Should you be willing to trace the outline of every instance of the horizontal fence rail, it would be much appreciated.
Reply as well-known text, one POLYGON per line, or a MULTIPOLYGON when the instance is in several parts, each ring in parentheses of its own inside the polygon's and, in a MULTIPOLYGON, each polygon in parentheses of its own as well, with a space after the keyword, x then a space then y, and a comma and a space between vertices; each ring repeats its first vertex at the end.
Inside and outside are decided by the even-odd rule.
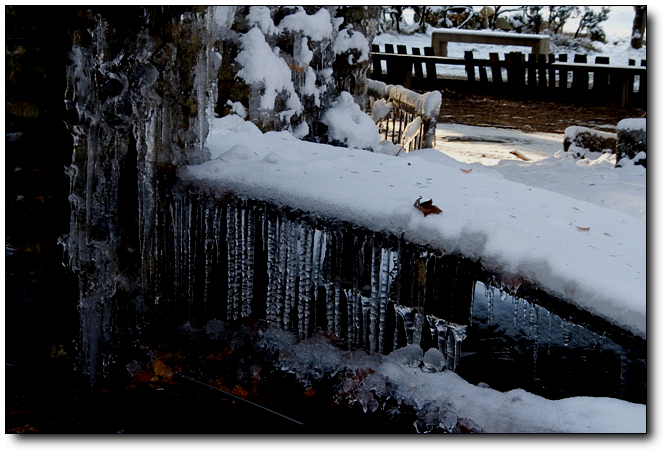
POLYGON ((383 53, 378 45, 372 45, 372 65, 370 78, 392 84, 399 84, 409 89, 426 91, 441 90, 448 88, 485 93, 516 94, 571 95, 575 98, 604 102, 616 102, 623 107, 627 104, 646 105, 647 87, 647 75, 646 60, 642 60, 640 66, 635 66, 635 60, 630 60, 630 66, 610 65, 608 57, 596 56, 594 64, 587 63, 587 55, 576 55, 573 62, 569 62, 566 54, 535 55, 531 54, 527 57, 519 52, 507 53, 502 60, 498 53, 490 53, 489 59, 475 59, 471 51, 465 52, 465 58, 435 57, 432 47, 424 47, 423 52, 418 48, 412 48, 412 54, 407 54, 407 47, 398 44, 396 54, 392 44, 386 44, 383 53), (465 66, 466 79, 445 76, 442 65, 465 66))

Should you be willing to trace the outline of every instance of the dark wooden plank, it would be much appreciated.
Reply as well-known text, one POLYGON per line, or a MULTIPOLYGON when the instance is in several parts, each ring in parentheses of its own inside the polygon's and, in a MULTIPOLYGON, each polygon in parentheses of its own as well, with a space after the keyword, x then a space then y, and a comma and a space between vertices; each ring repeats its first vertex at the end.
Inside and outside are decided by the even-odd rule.
MULTIPOLYGON (((436 88, 437 80, 436 63, 428 59, 426 63, 426 88, 429 90, 433 90, 436 88)), ((434 49, 431 47, 424 47, 424 55, 432 57, 434 56, 434 49)))
POLYGON ((473 60, 474 59, 472 51, 465 51, 466 70, 468 81, 473 84, 476 80, 475 79, 474 65, 473 60))
POLYGON ((549 85, 548 85, 550 89, 554 89, 557 87, 556 84, 556 69, 551 65, 554 64, 556 59, 554 54, 549 54, 548 57, 548 75, 549 85))
MULTIPOLYGON (((578 68, 573 69, 573 79, 572 86, 574 90, 580 91, 584 91, 588 90, 589 84, 589 71, 578 68)), ((587 55, 576 54, 574 58, 574 63, 583 64, 587 64, 587 55)))
POLYGON ((381 66, 382 59, 379 54, 380 53, 380 49, 379 45, 374 44, 371 46, 372 56, 372 65, 371 78, 375 80, 383 80, 382 64, 381 66))
POLYGON ((527 76, 527 86, 531 88, 536 88, 537 84, 536 69, 536 56, 532 52, 528 56, 527 66, 526 70, 527 76))
POLYGON ((548 65, 546 61, 546 55, 539 55, 537 59, 538 84, 539 88, 543 89, 547 88, 548 84, 548 80, 547 76, 548 72, 548 65))
MULTIPOLYGON (((425 63, 419 62, 414 62, 414 78, 416 79, 416 83, 423 88, 425 88, 425 80, 423 74, 423 64, 425 63)), ((416 56, 421 56, 421 49, 412 47, 412 54, 416 56)))
MULTIPOLYGON (((400 63, 398 67, 399 79, 403 81, 393 84, 400 84, 404 87, 410 89, 412 82, 412 71, 413 61, 403 60, 401 64, 400 63)), ((407 46, 398 43, 397 48, 397 53, 400 55, 407 55, 407 46)))
MULTIPOLYGON (((565 69, 560 69, 559 72, 559 88, 562 89, 567 89, 568 87, 568 71, 565 69)), ((567 55, 565 54, 560 54, 559 56, 559 60, 562 64, 563 63, 567 62, 567 55)))
POLYGON ((498 53, 490 53, 489 55, 491 67, 492 77, 494 83, 503 83, 502 72, 502 66, 501 66, 498 53))
MULTIPOLYGON (((609 82, 609 73, 602 71, 598 71, 594 73, 594 84, 593 88, 595 96, 607 95, 608 90, 609 82)), ((595 60, 595 64, 609 65, 609 57, 596 56, 595 60)))

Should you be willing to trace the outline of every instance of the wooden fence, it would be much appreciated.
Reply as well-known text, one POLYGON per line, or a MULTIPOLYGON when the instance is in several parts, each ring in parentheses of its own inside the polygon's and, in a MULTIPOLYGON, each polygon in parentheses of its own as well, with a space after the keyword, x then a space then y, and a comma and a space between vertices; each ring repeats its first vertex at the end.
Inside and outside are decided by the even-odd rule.
POLYGON ((567 61, 567 55, 530 55, 527 59, 524 54, 517 52, 507 53, 502 60, 498 53, 490 53, 489 59, 475 59, 471 51, 465 52, 465 58, 434 57, 432 47, 419 48, 412 48, 412 54, 407 54, 406 46, 398 44, 396 54, 393 45, 387 43, 383 53, 378 45, 372 45, 372 65, 370 78, 392 84, 398 84, 410 89, 426 91, 450 89, 490 94, 528 94, 559 97, 569 97, 603 103, 616 102, 622 107, 627 104, 646 105, 647 87, 647 77, 646 60, 642 60, 640 66, 635 66, 635 60, 629 60, 629 66, 610 65, 608 57, 597 56, 594 64, 589 64, 586 55, 576 55, 573 62, 567 61), (464 66, 466 78, 444 76, 444 69, 440 65, 464 66))

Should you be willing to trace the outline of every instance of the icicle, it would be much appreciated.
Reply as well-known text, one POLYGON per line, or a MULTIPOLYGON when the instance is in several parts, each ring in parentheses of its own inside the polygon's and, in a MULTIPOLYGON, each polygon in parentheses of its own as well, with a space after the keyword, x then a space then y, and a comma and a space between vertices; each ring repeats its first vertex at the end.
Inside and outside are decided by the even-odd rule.
POLYGON ((416 312, 418 313, 413 313, 414 319, 413 323, 412 344, 415 344, 421 346, 422 332, 423 327, 425 322, 425 317, 423 314, 416 312))
POLYGON ((493 324, 494 316, 494 288, 488 285, 486 286, 485 287, 486 297, 488 301, 488 325, 492 325, 493 324))
POLYGON ((295 312, 296 294, 296 282, 299 254, 297 249, 298 243, 298 225, 296 221, 283 221, 287 224, 283 231, 286 235, 287 243, 285 272, 285 292, 283 321, 284 329, 292 331, 293 313, 295 312))
POLYGON ((248 317, 252 311, 253 288, 254 278, 255 230, 255 207, 248 207, 244 212, 242 217, 243 221, 243 242, 242 293, 242 317, 248 317))
POLYGON ((530 312, 530 332, 533 339, 533 353, 534 373, 536 377, 537 359, 538 355, 539 331, 539 307, 535 305, 531 305, 530 312))
POLYGON ((382 248, 381 251, 381 256, 378 287, 379 289, 379 328, 378 351, 382 353, 384 350, 384 343, 386 326, 388 301, 390 281, 389 276, 390 263, 392 262, 391 250, 382 248))
POLYGON ((566 321, 567 320, 561 319, 561 326, 562 332, 563 344, 566 348, 568 346, 571 340, 571 324, 566 321))
POLYGON ((281 285, 280 280, 280 258, 279 243, 280 239, 279 234, 280 226, 278 217, 273 219, 268 217, 267 232, 267 267, 268 275, 267 298, 267 318, 268 322, 278 325, 279 309, 281 285))
POLYGON ((311 297, 311 283, 313 276, 313 247, 314 235, 313 231, 308 223, 302 223, 300 226, 300 235, 299 239, 300 243, 299 271, 299 303, 298 308, 299 322, 299 334, 301 338, 306 338, 308 334, 310 319, 310 310, 312 306, 311 297))
POLYGON ((454 344, 453 355, 453 371, 456 372, 459 364, 459 360, 461 352, 461 345, 463 341, 467 335, 467 327, 463 325, 453 325, 449 327, 452 333, 453 337, 454 344))
POLYGON ((384 324, 378 324, 378 316, 380 293, 381 250, 376 245, 374 236, 371 248, 371 292, 369 314, 369 345, 368 345, 370 353, 375 353, 380 348, 379 339, 376 339, 379 335, 378 327, 382 328, 384 324))
POLYGON ((435 323, 438 339, 437 345, 439 350, 447 354, 447 338, 448 326, 446 322, 442 319, 438 319, 435 323))
POLYGON ((215 240, 214 237, 214 222, 213 224, 214 217, 209 205, 204 208, 205 240, 205 248, 204 255, 205 259, 204 272, 203 301, 207 305, 213 257, 213 249, 215 240))
POLYGON ((229 203, 226 208, 226 240, 227 244, 228 280, 226 320, 233 320, 234 307, 236 303, 237 288, 236 283, 236 265, 235 261, 236 257, 236 244, 235 233, 236 229, 235 224, 235 216, 236 208, 229 203))
POLYGON ((195 206, 195 200, 190 198, 188 203, 187 220, 187 267, 187 294, 188 302, 192 303, 195 297, 193 291, 195 283, 195 230, 194 226, 195 222, 194 216, 195 206))

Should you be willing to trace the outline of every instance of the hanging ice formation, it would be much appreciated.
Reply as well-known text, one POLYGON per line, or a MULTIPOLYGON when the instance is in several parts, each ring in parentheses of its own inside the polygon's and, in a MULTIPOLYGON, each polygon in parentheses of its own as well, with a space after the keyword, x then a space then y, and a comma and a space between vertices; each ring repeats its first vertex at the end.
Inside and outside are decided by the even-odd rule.
POLYGON ((159 311, 188 315, 192 321, 203 321, 213 317, 229 321, 252 317, 293 333, 303 340, 319 329, 331 332, 349 348, 361 348, 370 353, 386 353, 409 344, 416 344, 425 349, 436 348, 445 353, 447 368, 455 369, 469 318, 474 284, 457 271, 457 260, 423 250, 396 237, 389 237, 343 223, 329 221, 307 214, 260 202, 235 199, 212 201, 205 195, 186 190, 176 191, 165 226, 171 230, 172 265, 159 266, 172 271, 158 276, 164 280, 172 278, 172 284, 176 289, 169 305, 159 305, 159 311))

